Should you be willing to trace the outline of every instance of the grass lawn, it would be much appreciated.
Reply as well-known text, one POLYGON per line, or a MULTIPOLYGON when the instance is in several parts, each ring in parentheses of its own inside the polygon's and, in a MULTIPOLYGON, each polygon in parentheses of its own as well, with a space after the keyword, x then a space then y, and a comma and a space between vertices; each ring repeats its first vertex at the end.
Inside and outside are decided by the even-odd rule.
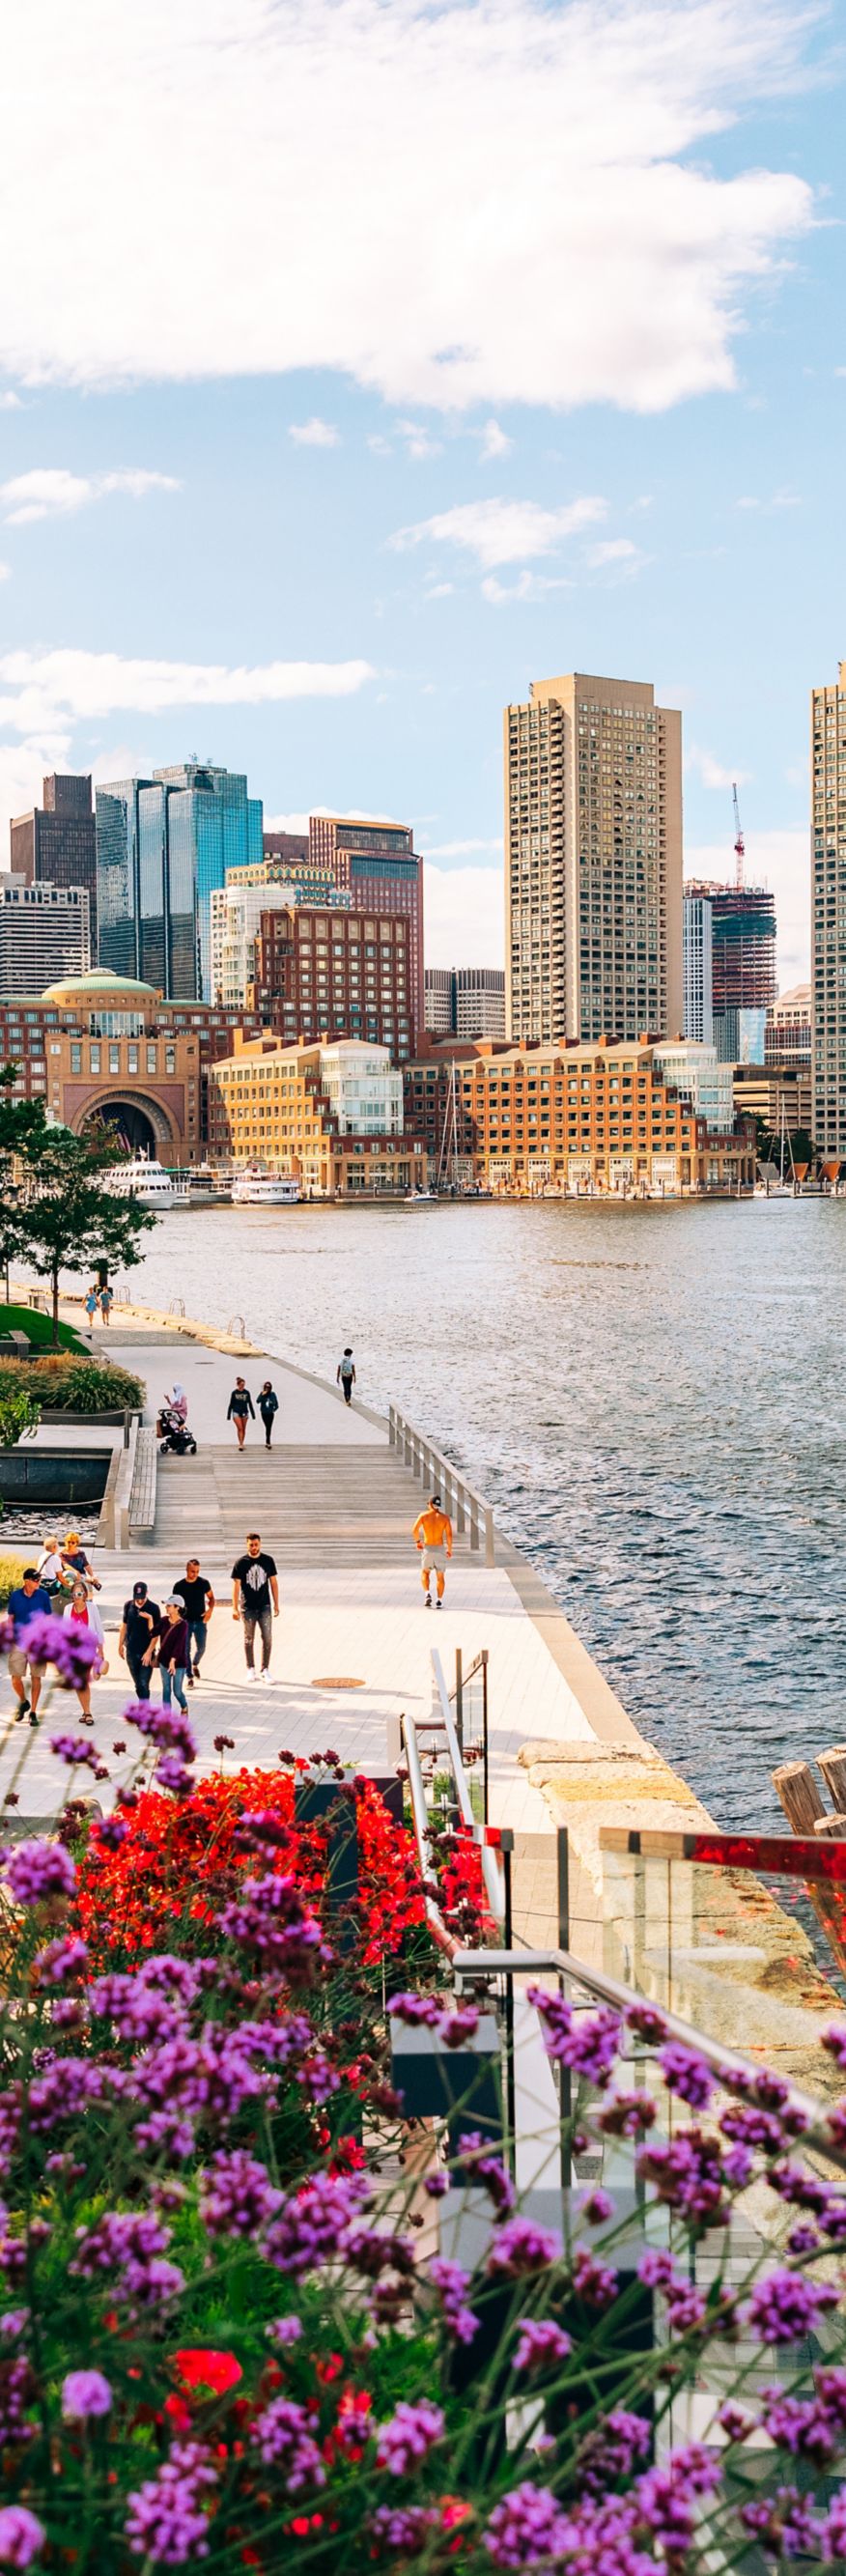
MULTIPOLYGON (((52 1317, 24 1306, 0 1302, 0 1336, 15 1330, 26 1331, 33 1353, 37 1354, 52 1348, 52 1317)), ((59 1326, 59 1344, 62 1349, 87 1353, 88 1345, 74 1328, 60 1321, 59 1326)))

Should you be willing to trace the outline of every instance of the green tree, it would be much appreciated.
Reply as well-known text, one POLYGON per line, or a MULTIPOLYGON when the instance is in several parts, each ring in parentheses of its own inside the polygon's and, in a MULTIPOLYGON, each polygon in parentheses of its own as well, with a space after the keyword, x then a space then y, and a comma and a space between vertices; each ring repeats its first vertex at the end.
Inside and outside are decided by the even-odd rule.
POLYGON ((41 1406, 26 1389, 5 1383, 0 1388, 0 1447, 10 1447, 15 1446, 23 1433, 37 1429, 41 1419, 41 1406))
POLYGON ((27 1255, 37 1272, 51 1281, 54 1347, 58 1348, 59 1277, 62 1271, 87 1272, 101 1262, 108 1268, 133 1266, 141 1257, 139 1238, 156 1223, 155 1213, 114 1195, 105 1184, 105 1174, 124 1158, 114 1136, 89 1130, 78 1136, 65 1127, 46 1127, 42 1134, 34 1135, 26 1159, 24 1214, 27 1255))

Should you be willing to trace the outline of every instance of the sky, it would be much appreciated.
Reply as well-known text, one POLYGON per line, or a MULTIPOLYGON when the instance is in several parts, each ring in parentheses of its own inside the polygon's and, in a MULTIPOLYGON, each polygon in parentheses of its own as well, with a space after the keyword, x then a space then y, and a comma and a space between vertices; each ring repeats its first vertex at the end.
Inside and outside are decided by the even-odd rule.
POLYGON ((428 963, 502 963, 502 708, 536 678, 576 669, 653 681, 660 701, 683 709, 686 872, 732 875, 732 780, 738 782, 749 878, 776 892, 781 987, 808 973, 808 696, 846 657, 844 180, 842 143, 846 58, 842 14, 779 0, 329 0, 73 0, 29 0, 0 24, 4 138, 0 178, 0 862, 7 864, 7 817, 39 800, 43 770, 89 767, 100 781, 195 755, 244 770, 270 821, 298 820, 318 807, 410 821, 425 857, 428 963))

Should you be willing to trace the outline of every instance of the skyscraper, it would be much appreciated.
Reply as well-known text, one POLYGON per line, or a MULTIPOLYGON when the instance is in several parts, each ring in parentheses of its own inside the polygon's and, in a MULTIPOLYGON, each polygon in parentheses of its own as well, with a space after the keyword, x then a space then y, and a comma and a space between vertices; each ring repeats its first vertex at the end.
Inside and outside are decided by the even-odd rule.
POLYGON ((840 662, 838 684, 813 690, 811 713, 812 792, 812 926, 813 1128, 815 1141, 827 1158, 846 1157, 846 662, 840 662))
POLYGON ((88 895, 91 947, 97 951, 95 819, 92 811, 91 776, 53 773, 43 779, 43 806, 10 821, 10 861, 12 871, 29 884, 48 884, 57 888, 83 887, 88 895))
POLYGON ((412 987, 411 1000, 415 1031, 425 1027, 423 890, 423 861, 414 850, 412 828, 377 822, 363 822, 357 817, 311 815, 309 825, 310 854, 316 868, 328 868, 338 884, 349 891, 354 910, 376 916, 404 914, 409 922, 412 987))
POLYGON ((712 906, 709 897, 685 887, 683 905, 683 941, 684 1035, 689 1040, 711 1044, 713 1040, 712 906))
POLYGON ((465 968, 452 970, 426 969, 425 974, 426 1030, 435 1035, 456 1035, 462 1039, 492 1038, 501 1041, 505 1039, 505 979, 503 970, 491 968, 465 968))
POLYGON ((210 904, 212 890, 225 884, 227 867, 262 862, 262 802, 248 795, 245 775, 191 762, 96 789, 97 870, 100 962, 112 971, 139 976, 170 999, 213 999, 210 904))
POLYGON ((709 900, 712 920, 712 979, 713 1035, 721 1062, 763 1061, 763 1043, 766 1012, 776 995, 776 920, 774 898, 767 888, 728 886, 712 882, 690 883, 687 897, 709 900))
POLYGON ((83 886, 56 886, 27 882, 19 872, 0 873, 0 994, 39 996, 47 986, 67 975, 80 975, 91 970, 91 953, 88 890, 83 886))
POLYGON ((531 683, 530 698, 505 710, 506 987, 510 1033, 514 1039, 626 1039, 681 1030, 683 1018, 681 720, 679 713, 655 705, 652 684, 574 674, 531 683))

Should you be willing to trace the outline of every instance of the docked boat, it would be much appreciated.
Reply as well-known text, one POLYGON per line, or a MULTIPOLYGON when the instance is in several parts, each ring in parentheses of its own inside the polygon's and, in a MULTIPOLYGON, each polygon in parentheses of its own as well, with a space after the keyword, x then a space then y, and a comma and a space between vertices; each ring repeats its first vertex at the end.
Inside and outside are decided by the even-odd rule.
POLYGON ((293 1175, 273 1175, 246 1172, 237 1176, 232 1183, 231 1196, 233 1204, 272 1207, 297 1204, 300 1198, 299 1181, 293 1175))
POLYGON ((115 1166, 103 1176, 103 1183, 116 1197, 134 1199, 141 1205, 161 1209, 183 1205, 187 1202, 188 1192, 185 1180, 168 1172, 155 1157, 137 1155, 115 1166))
POLYGON ((415 1191, 410 1191, 406 1194, 403 1204, 407 1206, 417 1207, 429 1204, 437 1203, 438 1193, 428 1188, 415 1191))

